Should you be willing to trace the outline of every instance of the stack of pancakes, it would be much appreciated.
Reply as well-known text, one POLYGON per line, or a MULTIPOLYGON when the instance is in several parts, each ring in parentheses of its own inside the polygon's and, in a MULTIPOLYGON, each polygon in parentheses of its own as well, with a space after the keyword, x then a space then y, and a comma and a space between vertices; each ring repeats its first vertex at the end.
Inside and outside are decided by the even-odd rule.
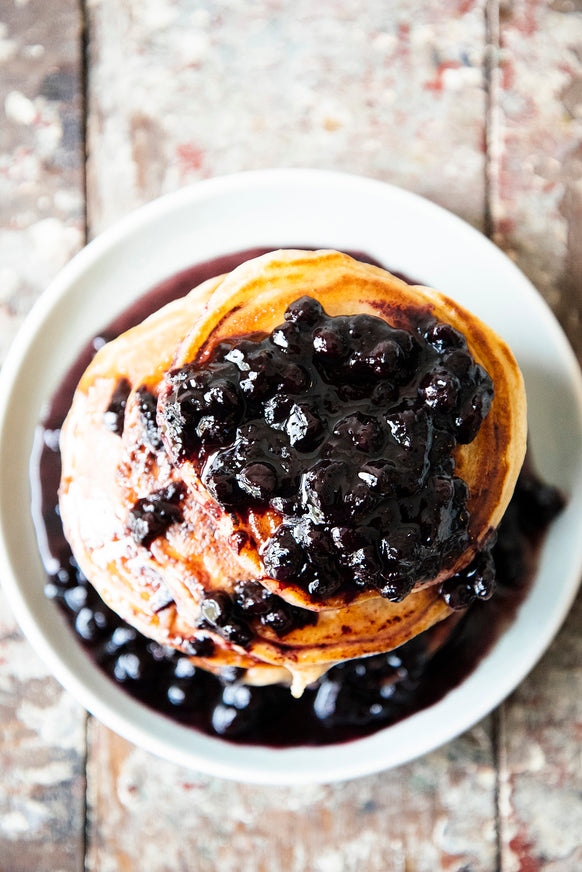
POLYGON ((450 617, 453 612, 441 594, 443 582, 466 568, 491 537, 507 507, 524 457, 526 444, 526 405, 522 376, 506 344, 477 318, 434 290, 407 284, 386 272, 334 251, 278 251, 250 260, 228 274, 209 280, 100 349, 81 379, 61 435, 62 475, 59 499, 64 531, 82 570, 110 608, 148 637, 191 654, 196 664, 217 674, 228 665, 246 669, 244 680, 253 684, 289 683, 295 695, 338 661, 389 651, 450 617), (474 440, 455 447, 455 473, 468 484, 468 544, 461 555, 434 578, 423 578, 401 602, 391 602, 372 589, 315 597, 290 578, 284 583, 268 576, 261 556, 282 520, 275 509, 250 505, 245 512, 221 505, 202 483, 199 463, 175 454, 162 425, 167 374, 195 361, 202 367, 218 344, 236 338, 266 336, 280 323, 289 304, 306 295, 319 301, 329 316, 367 313, 397 326, 403 311, 423 311, 454 327, 466 337, 470 353, 493 379, 493 403, 474 440), (250 634, 243 644, 203 619, 202 604, 215 593, 235 598, 242 582, 258 584, 304 617, 282 634, 253 616, 248 619, 250 634), (137 538, 132 520, 137 505, 149 509, 148 499, 158 493, 178 495, 159 531, 137 538), (144 414, 145 395, 150 398, 149 414, 144 414))

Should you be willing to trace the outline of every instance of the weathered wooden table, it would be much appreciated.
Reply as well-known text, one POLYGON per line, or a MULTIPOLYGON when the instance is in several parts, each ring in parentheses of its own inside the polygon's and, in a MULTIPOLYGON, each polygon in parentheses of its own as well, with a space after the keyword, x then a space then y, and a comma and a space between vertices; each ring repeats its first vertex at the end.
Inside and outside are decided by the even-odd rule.
MULTIPOLYGON (((582 9, 581 0, 323 0, 84 0, 0 0, 0 353, 4 354, 22 319, 53 275, 86 241, 129 210, 162 193, 224 172, 272 166, 309 166, 350 171, 390 181, 435 200, 489 234, 531 278, 556 312, 577 351, 582 354, 582 9)), ((580 742, 582 735, 582 601, 580 597, 561 634, 533 673, 505 704, 471 731, 437 751, 398 770, 335 786, 287 789, 247 787, 199 775, 149 757, 92 720, 57 684, 20 634, 4 600, 0 600, 0 872, 72 872, 76 870, 234 870, 413 872, 576 872, 582 868, 582 820, 580 742)))

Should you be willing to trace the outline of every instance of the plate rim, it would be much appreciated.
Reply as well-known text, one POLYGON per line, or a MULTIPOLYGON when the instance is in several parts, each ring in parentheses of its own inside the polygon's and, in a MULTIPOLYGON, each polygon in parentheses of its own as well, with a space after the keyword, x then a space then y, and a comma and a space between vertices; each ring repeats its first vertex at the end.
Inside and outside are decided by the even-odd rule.
MULTIPOLYGON (((201 752, 181 749, 159 737, 160 723, 156 735, 121 714, 127 706, 112 707, 91 689, 59 654, 37 622, 16 576, 4 537, 5 499, 0 491, 0 520, 3 526, 0 541, 0 575, 7 598, 24 633, 63 686, 88 710, 122 736, 162 757, 212 775, 262 784, 299 784, 329 782, 362 776, 408 762, 438 747, 471 727, 506 698, 531 670, 545 652, 562 624, 576 596, 582 562, 582 541, 577 550, 577 583, 571 582, 543 636, 543 642, 523 665, 516 681, 514 672, 505 684, 501 680, 497 702, 484 697, 464 719, 458 718, 453 733, 443 727, 406 754, 396 755, 396 761, 371 753, 365 766, 360 759, 329 762, 320 773, 313 773, 314 758, 337 756, 338 745, 276 749, 257 746, 237 745, 197 733, 197 737, 203 739, 201 752), (210 763, 205 751, 212 747, 224 750, 225 746, 238 750, 239 764, 214 759, 210 763), (257 756, 267 761, 257 770, 257 756)), ((516 278, 529 292, 535 305, 560 342, 569 384, 575 396, 578 422, 582 430, 582 378, 576 357, 559 323, 543 299, 515 264, 489 240, 459 217, 417 194, 376 179, 333 171, 310 169, 272 169, 250 171, 212 178, 165 195, 128 214, 89 243, 63 268, 38 299, 19 331, 0 373, 0 458, 4 458, 9 434, 8 419, 11 390, 45 321, 82 275, 115 247, 123 244, 128 237, 179 208, 190 207, 226 194, 231 196, 260 187, 270 189, 277 185, 301 184, 350 187, 361 193, 363 189, 385 196, 405 200, 439 220, 444 216, 464 233, 473 234, 512 269, 516 278)), ((354 748, 364 742, 372 748, 386 732, 399 733, 398 727, 433 712, 434 705, 388 728, 344 746, 354 748)), ((172 731, 180 726, 146 708, 148 719, 152 717, 172 726, 172 731)), ((468 680, 447 693, 445 699, 455 699, 468 680)), ((129 699, 125 692, 112 685, 123 700, 129 699)), ((192 729, 182 727, 178 730, 191 735, 192 729)), ((480 663, 468 678, 479 673, 480 663)), ((141 704, 131 699, 132 704, 145 709, 141 704)), ((86 659, 97 670, 87 654, 86 659)))

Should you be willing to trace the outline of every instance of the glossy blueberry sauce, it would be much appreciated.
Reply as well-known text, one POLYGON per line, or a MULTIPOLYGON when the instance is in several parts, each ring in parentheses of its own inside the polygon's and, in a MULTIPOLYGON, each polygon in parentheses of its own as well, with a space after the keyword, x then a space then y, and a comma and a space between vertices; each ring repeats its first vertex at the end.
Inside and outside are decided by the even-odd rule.
MULTIPOLYGON (((219 343, 203 361, 192 361, 166 374, 159 403, 167 447, 176 465, 186 460, 195 466, 203 483, 220 506, 243 515, 250 509, 275 509, 283 520, 262 555, 269 577, 300 586, 315 599, 373 589, 392 602, 404 600, 417 582, 431 580, 463 554, 469 542, 468 486, 455 474, 454 449, 473 440, 491 404, 494 389, 489 375, 473 360, 463 334, 424 311, 400 312, 398 328, 370 314, 329 317, 315 299, 305 296, 289 304, 282 322, 269 335, 219 343)), ((481 556, 483 567, 473 566, 486 598, 493 585, 485 583, 487 560, 481 556)))
MULTIPOLYGON (((186 725, 233 741, 282 747, 324 744, 348 740, 372 733, 438 701, 467 676, 511 621, 530 587, 542 534, 564 503, 556 489, 541 482, 526 463, 492 551, 497 579, 496 593, 489 601, 475 600, 467 611, 424 633, 392 652, 336 665, 297 701, 284 687, 251 688, 239 683, 240 671, 230 667, 218 678, 194 667, 186 655, 148 640, 120 619, 101 600, 78 567, 63 534, 58 511, 57 491, 60 474, 58 435, 80 376, 100 345, 143 320, 146 316, 203 281, 269 249, 241 252, 198 265, 163 282, 115 320, 84 350, 56 393, 38 431, 32 463, 33 509, 41 553, 47 572, 46 594, 60 607, 85 650, 116 683, 146 705, 186 725)), ((237 609, 264 616, 275 630, 287 631, 290 615, 277 609, 260 590, 242 589, 236 592, 237 609)), ((110 428, 119 433, 126 394, 122 384, 107 411, 110 428)), ((179 500, 174 493, 159 497, 170 521, 179 511, 179 500)), ((136 533, 146 542, 156 531, 142 527, 136 513, 136 533)), ((208 604, 209 616, 222 605, 208 604)), ((144 415, 148 414, 148 397, 143 397, 144 415)), ((359 252, 358 259, 371 261, 359 252)), ((196 651, 202 657, 212 652, 196 651)))

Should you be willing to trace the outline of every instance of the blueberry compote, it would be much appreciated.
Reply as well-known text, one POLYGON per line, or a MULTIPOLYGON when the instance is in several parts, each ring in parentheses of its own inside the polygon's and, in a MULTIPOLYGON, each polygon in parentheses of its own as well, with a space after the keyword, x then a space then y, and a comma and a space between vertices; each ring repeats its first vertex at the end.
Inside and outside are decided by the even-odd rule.
MULTIPOLYGON (((68 410, 76 384, 95 350, 103 343, 144 319, 148 314, 209 277, 226 271, 263 251, 254 249, 191 268, 156 288, 138 304, 124 314, 84 351, 57 393, 38 433, 32 465, 34 512, 40 547, 47 571, 46 594, 60 606, 83 647, 115 682, 143 703, 187 725, 234 741, 281 746, 333 743, 369 734, 437 701, 469 673, 514 616, 529 587, 541 534, 563 505, 558 491, 544 484, 527 468, 522 471, 514 497, 499 528, 496 544, 443 593, 460 609, 472 603, 466 612, 422 634, 393 652, 335 666, 297 701, 284 687, 251 688, 240 683, 240 671, 229 667, 218 678, 194 667, 188 656, 147 639, 123 621, 103 603, 80 570, 65 539, 58 513, 57 489, 60 476, 59 429, 68 410), (492 571, 497 573, 496 595, 486 602, 481 594, 492 571)), ((259 615, 275 629, 285 633, 290 616, 274 607, 267 593, 242 586, 236 593, 228 619, 244 614, 259 615)), ((374 432, 358 419, 337 431, 338 445, 355 444, 374 432)), ((121 431, 126 391, 122 384, 106 413, 111 430, 121 431)), ((246 470, 248 492, 258 500, 263 500, 266 476, 246 470)), ((180 505, 177 494, 163 494, 164 510, 171 518, 180 505)), ((323 347, 327 323, 318 312, 320 333, 313 333, 313 347, 323 347)), ((339 541, 345 527, 334 514, 329 532, 339 541)), ((197 642, 206 649, 193 648, 191 653, 210 658, 212 642, 197 642)), ((432 345, 437 363, 445 347, 433 332, 432 345)), ((147 396, 142 397, 144 420, 155 419, 147 396)), ((317 508, 317 499, 306 482, 307 503, 317 508)), ((136 524, 137 533, 148 538, 153 532, 136 524)), ((386 547, 374 540, 375 553, 386 547)), ((453 481, 445 462, 441 471, 453 481)), ((293 526, 293 514, 287 513, 287 525, 293 526)), ((152 439, 158 440, 157 430, 152 426, 152 439)), ((170 603, 160 600, 160 610, 170 603)), ((440 427, 438 414, 433 429, 440 427)), ((315 526, 321 524, 315 511, 315 526)), ((487 384, 480 374, 477 381, 487 384)))
MULTIPOLYGON (((194 361, 168 373, 160 410, 168 444, 175 461, 189 460, 197 469, 210 494, 227 510, 243 513, 249 509, 275 509, 284 520, 262 554, 267 574, 282 583, 293 582, 317 598, 371 588, 393 602, 407 597, 416 582, 430 580, 458 559, 469 543, 466 482, 455 475, 454 448, 473 441, 492 403, 493 387, 490 377, 470 354, 464 335, 427 313, 399 313, 407 328, 390 326, 381 318, 368 314, 328 317, 317 300, 305 295, 287 307, 284 321, 267 336, 219 343, 201 363, 194 361)), ((472 569, 486 598, 491 593, 493 574, 490 555, 482 555, 472 569)), ((468 577, 463 586, 473 592, 478 586, 468 577)), ((451 601, 458 599, 458 583, 451 601)))

